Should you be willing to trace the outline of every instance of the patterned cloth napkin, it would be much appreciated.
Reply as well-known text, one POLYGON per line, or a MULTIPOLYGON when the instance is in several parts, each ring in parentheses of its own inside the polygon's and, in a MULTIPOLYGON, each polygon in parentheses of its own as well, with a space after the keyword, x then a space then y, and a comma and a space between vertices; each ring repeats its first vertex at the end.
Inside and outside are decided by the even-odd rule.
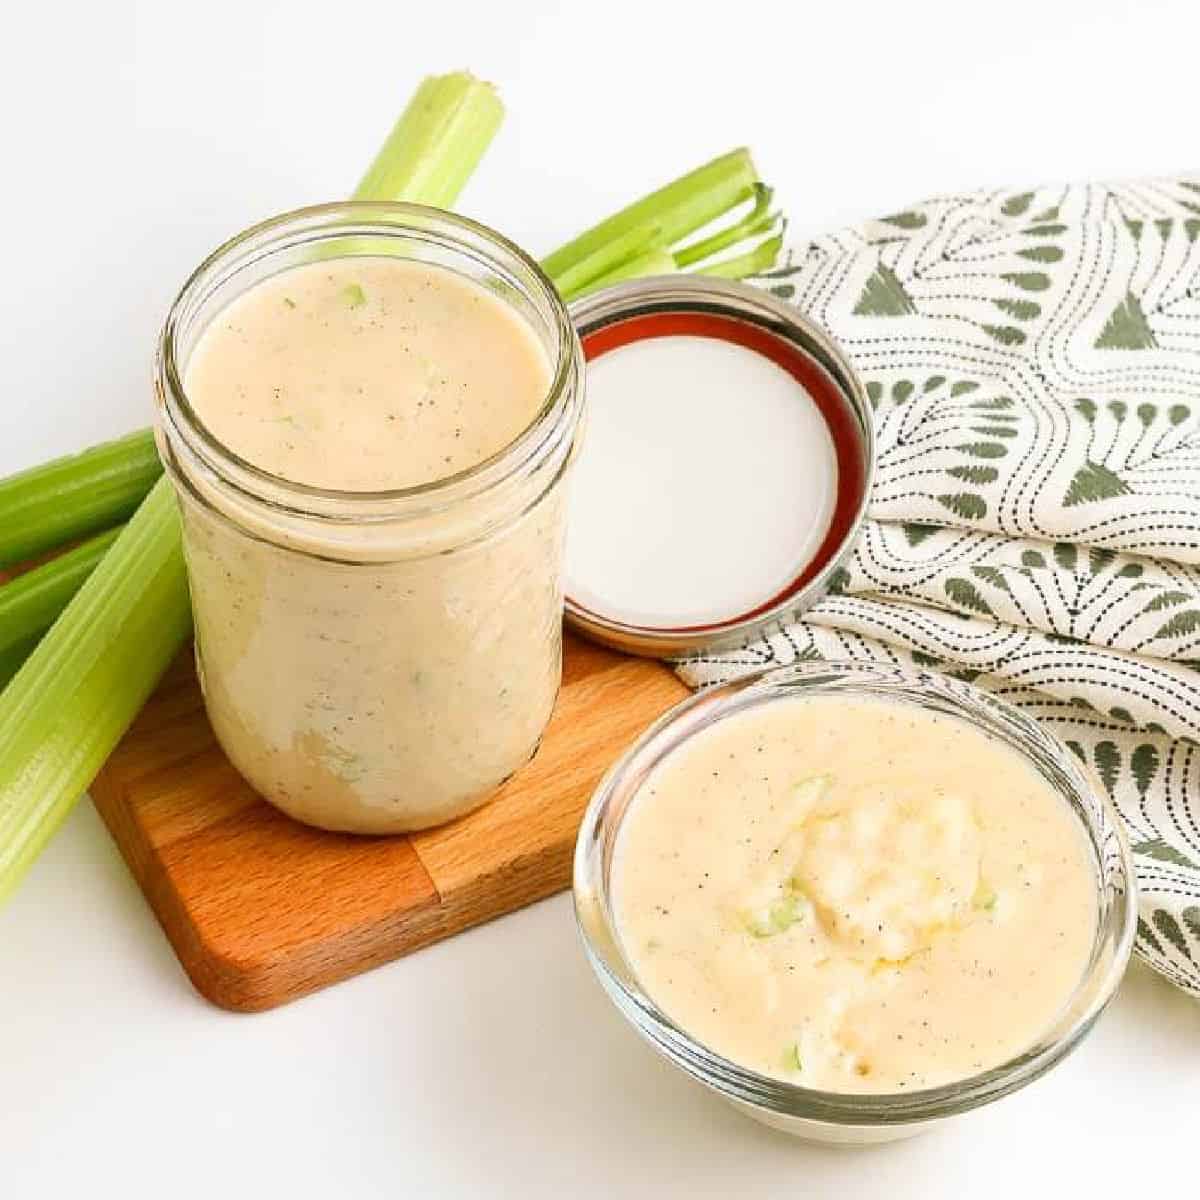
POLYGON ((985 687, 1044 721, 1097 770, 1126 822, 1141 888, 1137 952, 1178 985, 1200 997, 1200 181, 1177 179, 943 196, 888 217, 817 239, 761 282, 833 332, 863 376, 875 411, 879 458, 869 522, 852 560, 828 597, 797 624, 772 628, 765 639, 740 650, 678 663, 679 674, 692 686, 712 684, 746 671, 808 658, 875 659, 937 668, 985 687))

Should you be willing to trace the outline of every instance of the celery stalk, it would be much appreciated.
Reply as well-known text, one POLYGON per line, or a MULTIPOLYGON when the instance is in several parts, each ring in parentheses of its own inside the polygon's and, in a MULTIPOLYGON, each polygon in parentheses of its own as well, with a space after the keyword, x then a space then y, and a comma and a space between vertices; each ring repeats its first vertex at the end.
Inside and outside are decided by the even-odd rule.
POLYGON ((749 213, 740 221, 707 237, 684 246, 674 253, 675 264, 682 269, 711 257, 749 237, 768 232, 779 219, 779 214, 768 211, 774 189, 760 183, 755 186, 755 202, 749 213))
POLYGON ((0 657, 16 645, 41 634, 48 628, 103 557, 118 535, 118 528, 100 534, 43 564, 28 571, 0 587, 0 657))
POLYGON ((504 109, 494 87, 463 72, 425 78, 354 192, 355 200, 407 200, 441 208, 451 207, 476 167, 502 122, 504 109))
POLYGON ((670 251, 665 249, 652 249, 622 263, 603 276, 594 279, 577 291, 572 299, 626 280, 648 276, 670 274, 678 270, 676 260, 670 251))
POLYGON ((647 223, 633 228, 604 243, 574 264, 553 277, 555 285, 564 299, 571 300, 597 286, 597 281, 604 279, 621 266, 643 256, 648 252, 653 253, 662 236, 661 226, 654 223, 647 223))
MULTIPOLYGON (((168 479, 160 478, 100 563, 0 695, 0 899, 9 894, 111 752, 185 640, 192 624, 175 499, 168 479)), ((500 109, 494 95, 469 88, 470 76, 449 76, 422 86, 355 194, 356 199, 452 203, 497 127, 500 109)))
POLYGON ((783 244, 783 236, 780 234, 763 241, 746 253, 697 269, 697 274, 730 279, 739 279, 760 274, 772 268, 776 263, 783 244))
POLYGON ((757 176, 748 150, 738 149, 713 160, 637 201, 582 234, 544 259, 542 267, 552 279, 556 279, 615 239, 638 227, 654 224, 659 228, 659 246, 664 249, 699 229, 754 194, 757 176))
POLYGON ((76 455, 60 458, 0 481, 0 566, 29 559, 73 539, 110 527, 128 518, 162 472, 150 430, 142 430, 117 440, 96 446, 76 455))
POLYGON ((0 694, 0 901, 7 895, 51 835, 153 689, 191 627, 188 597, 174 497, 168 480, 160 479, 131 521, 48 634, 0 694))

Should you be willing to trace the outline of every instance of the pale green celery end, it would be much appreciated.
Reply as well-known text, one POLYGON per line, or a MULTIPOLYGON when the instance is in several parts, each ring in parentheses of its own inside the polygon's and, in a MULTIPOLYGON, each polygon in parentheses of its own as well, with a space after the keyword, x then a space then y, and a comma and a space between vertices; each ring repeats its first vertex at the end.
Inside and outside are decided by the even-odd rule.
POLYGON ((695 273, 718 278, 739 279, 761 274, 775 266, 783 244, 783 235, 777 235, 764 241, 746 253, 711 265, 699 268, 695 273))
POLYGON ((742 148, 719 157, 642 198, 584 233, 542 260, 542 267, 552 279, 556 279, 611 241, 633 228, 652 222, 662 227, 662 245, 670 245, 694 232, 753 194, 757 175, 748 151, 742 148))
POLYGON ((652 222, 633 228, 607 242, 553 279, 562 297, 569 301, 582 294, 593 283, 634 258, 662 245, 662 226, 652 222))
POLYGON ((0 587, 0 655, 32 635, 39 635, 50 626, 114 542, 121 530, 113 529, 100 534, 44 564, 28 571, 0 587))
POLYGON ((760 181, 754 185, 754 201, 747 212, 731 225, 680 247, 673 253, 679 266, 688 266, 714 254, 742 239, 749 227, 761 222, 765 217, 775 190, 760 181))
POLYGON ((605 275, 593 280, 577 292, 576 296, 583 296, 626 280, 650 276, 671 274, 677 271, 674 258, 668 250, 654 249, 627 261, 605 275))
POLYGON ((708 236, 676 249, 674 253, 678 267, 685 268, 714 255, 748 237, 767 231, 778 218, 777 214, 768 212, 774 189, 760 182, 754 187, 754 201, 749 211, 736 222, 708 236))
POLYGON ((475 169, 502 122, 504 110, 494 87, 464 72, 425 78, 352 195, 355 200, 405 200, 449 209, 475 169))
POLYGON ((169 481, 160 479, 105 557, 77 593, 59 619, 0 694, 0 901, 10 893, 122 736, 187 636, 191 622, 176 503, 169 481))

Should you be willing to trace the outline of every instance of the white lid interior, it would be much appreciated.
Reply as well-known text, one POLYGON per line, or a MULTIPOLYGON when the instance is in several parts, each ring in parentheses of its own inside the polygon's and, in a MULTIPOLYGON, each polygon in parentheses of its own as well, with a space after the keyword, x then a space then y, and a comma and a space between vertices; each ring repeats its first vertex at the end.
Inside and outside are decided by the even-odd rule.
POLYGON ((604 618, 651 632, 735 622, 784 591, 813 559, 830 526, 837 494, 837 458, 829 427, 809 392, 791 373, 756 351, 718 338, 676 335, 633 341, 606 351, 587 365, 588 424, 572 482, 564 590, 574 603, 604 618))

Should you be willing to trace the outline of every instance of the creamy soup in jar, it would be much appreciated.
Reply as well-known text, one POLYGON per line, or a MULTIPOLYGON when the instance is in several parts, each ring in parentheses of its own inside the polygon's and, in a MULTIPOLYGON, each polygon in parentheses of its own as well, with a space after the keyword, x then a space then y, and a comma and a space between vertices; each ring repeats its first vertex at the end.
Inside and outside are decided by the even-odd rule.
POLYGON ((722 719, 670 753, 649 776, 623 820, 612 869, 615 916, 624 950, 646 992, 675 1023, 718 1054, 763 1074, 828 1091, 885 1093, 943 1085, 1001 1064, 1034 1044, 1068 1002, 1090 959, 1097 923, 1097 873, 1083 824, 1022 755, 962 721, 889 700, 813 697, 762 704, 722 719))
MULTIPOLYGON (((437 824, 475 807, 534 752, 553 705, 560 673, 561 560, 565 514, 558 474, 495 520, 476 500, 470 527, 457 508, 432 506, 403 550, 391 559, 373 550, 379 532, 367 524, 329 526, 330 542, 291 546, 259 508, 248 517, 225 502, 200 503, 184 488, 182 511, 202 683, 213 728, 232 762, 264 796, 300 820, 339 831, 394 832, 437 824)), ((554 369, 541 337, 503 296, 445 267, 395 257, 351 257, 306 263, 274 274, 237 297, 209 321, 185 363, 184 390, 199 420, 227 452, 290 483, 354 494, 416 488, 459 474, 502 453, 534 422, 547 399, 554 369)))

